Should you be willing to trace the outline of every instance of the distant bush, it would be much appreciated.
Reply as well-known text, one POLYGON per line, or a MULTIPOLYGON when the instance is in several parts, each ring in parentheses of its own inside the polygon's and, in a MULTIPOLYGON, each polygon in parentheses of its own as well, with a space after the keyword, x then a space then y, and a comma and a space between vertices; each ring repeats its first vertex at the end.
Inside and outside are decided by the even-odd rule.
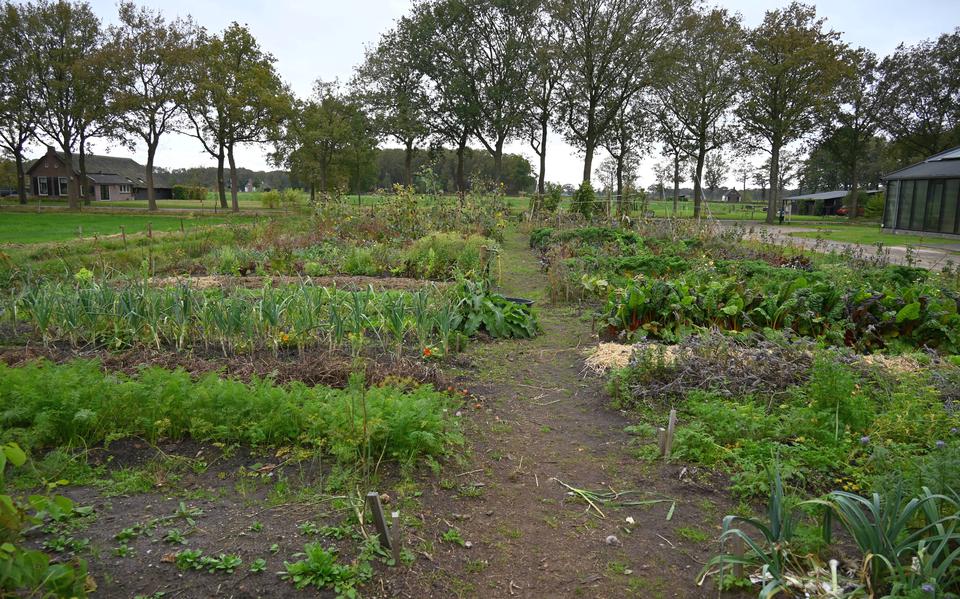
POLYGON ((573 195, 571 207, 572 211, 576 212, 589 219, 594 214, 596 203, 596 195, 594 189, 589 181, 584 181, 573 195))
POLYGON ((547 182, 545 186, 545 192, 542 205, 543 209, 548 212, 555 212, 561 203, 562 197, 563 186, 556 183, 551 183, 547 182))
POLYGON ((272 209, 277 209, 282 207, 286 209, 307 205, 306 195, 302 192, 293 188, 282 190, 273 190, 265 191, 260 194, 260 201, 263 208, 272 209))
POLYGON ((176 200, 193 200, 202 201, 206 199, 208 194, 207 188, 203 186, 174 185, 172 188, 172 198, 176 200))
POLYGON ((858 205, 863 207, 863 216, 871 218, 878 218, 883 215, 885 199, 885 194, 881 192, 868 196, 864 193, 860 194, 858 205))

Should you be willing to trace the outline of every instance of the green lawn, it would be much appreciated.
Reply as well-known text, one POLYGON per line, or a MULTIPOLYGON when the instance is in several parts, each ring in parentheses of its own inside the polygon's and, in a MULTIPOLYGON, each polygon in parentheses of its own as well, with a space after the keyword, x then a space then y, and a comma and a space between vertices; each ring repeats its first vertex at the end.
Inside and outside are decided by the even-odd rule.
POLYGON ((892 234, 888 232, 883 232, 878 225, 842 225, 838 224, 825 227, 817 227, 816 231, 792 232, 790 236, 809 238, 821 237, 827 240, 848 243, 871 245, 881 242, 886 246, 903 246, 907 245, 918 246, 922 245, 935 246, 956 244, 958 242, 940 237, 925 236, 918 234, 892 234))
POLYGON ((42 213, 3 211, 0 215, 0 244, 22 244, 77 239, 81 234, 85 238, 91 238, 95 235, 104 236, 120 234, 122 225, 128 235, 146 231, 150 222, 154 231, 175 231, 180 229, 182 223, 185 229, 199 226, 246 220, 250 218, 231 216, 188 216, 180 217, 174 216, 104 213, 84 213, 51 211, 42 213))

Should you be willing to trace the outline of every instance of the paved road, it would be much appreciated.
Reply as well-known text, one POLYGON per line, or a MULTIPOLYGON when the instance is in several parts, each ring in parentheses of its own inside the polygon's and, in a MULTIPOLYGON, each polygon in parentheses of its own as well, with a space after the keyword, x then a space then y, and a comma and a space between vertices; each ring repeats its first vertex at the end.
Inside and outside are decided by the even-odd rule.
MULTIPOLYGON (((816 232, 816 228, 810 228, 791 226, 790 227, 752 223, 739 223, 749 229, 748 238, 761 239, 764 235, 772 236, 777 242, 823 253, 839 253, 852 250, 869 258, 877 255, 879 249, 871 244, 861 244, 792 236, 791 233, 808 232, 816 232)), ((952 263, 953 267, 960 263, 960 244, 950 244, 942 246, 915 246, 908 250, 907 245, 896 245, 897 237, 890 234, 890 241, 884 244, 883 250, 891 263, 905 265, 909 263, 930 269, 939 270, 952 263)))

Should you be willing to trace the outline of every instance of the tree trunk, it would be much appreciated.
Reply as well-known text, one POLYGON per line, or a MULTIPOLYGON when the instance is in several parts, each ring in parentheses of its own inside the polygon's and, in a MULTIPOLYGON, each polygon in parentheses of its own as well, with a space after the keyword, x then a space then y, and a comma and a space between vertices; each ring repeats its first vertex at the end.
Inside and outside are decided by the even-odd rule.
POLYGON ((217 157, 218 161, 217 172, 217 188, 218 196, 221 208, 226 209, 228 206, 226 196, 226 187, 224 170, 225 158, 223 145, 221 145, 219 149, 219 153, 217 157))
POLYGON ((855 153, 851 167, 851 189, 850 200, 848 208, 848 218, 851 219, 857 218, 859 209, 859 190, 858 161, 855 153))
POLYGON ((673 203, 673 210, 675 216, 678 212, 679 204, 680 159, 679 153, 678 152, 674 154, 674 175, 673 180, 674 184, 673 203))
POLYGON ((494 154, 494 178, 497 184, 503 183, 502 168, 504 138, 499 138, 496 143, 494 154))
POLYGON ((67 168, 71 175, 68 179, 68 205, 71 210, 79 210, 81 207, 79 200, 79 196, 77 192, 76 177, 72 176, 72 152, 69 151, 69 146, 64 143, 64 157, 67 168))
POLYGON ((19 203, 23 205, 27 204, 26 184, 25 183, 26 178, 25 173, 22 149, 22 145, 20 150, 15 153, 16 166, 17 172, 17 190, 19 203))
POLYGON ((616 197, 617 215, 624 215, 623 196, 623 168, 624 158, 622 153, 617 157, 616 178, 616 197))
POLYGON ((231 208, 233 212, 239 212, 238 189, 238 177, 232 143, 231 145, 227 145, 227 152, 230 170, 231 190, 231 200, 232 204, 231 208))
POLYGON ((467 140, 467 133, 463 132, 459 141, 457 151, 457 159, 456 180, 457 190, 461 195, 466 193, 466 184, 464 168, 464 157, 467 140))
POLYGON ((80 174, 78 187, 80 191, 80 195, 84 205, 89 206, 91 203, 91 198, 89 194, 85 194, 85 190, 87 178, 86 164, 85 160, 86 156, 84 147, 85 143, 83 139, 81 139, 80 146, 80 150, 78 162, 79 162, 79 172, 80 174))
POLYGON ((591 182, 592 164, 593 156, 596 144, 595 140, 587 138, 588 139, 585 145, 585 151, 583 177, 582 182, 591 182))
POLYGON ((544 118, 541 122, 540 142, 539 163, 539 169, 537 193, 542 196, 545 194, 545 177, 546 155, 546 146, 548 134, 548 120, 544 118))
POLYGON ((701 183, 706 151, 701 147, 698 152, 697 161, 695 172, 694 189, 694 218, 698 220, 701 216, 701 207, 703 199, 703 191, 701 183))
POLYGON ((406 141, 405 145, 404 168, 404 183, 407 187, 412 186, 412 162, 414 150, 413 147, 413 140, 411 139, 406 141))
POLYGON ((771 145, 770 175, 770 196, 768 202, 766 221, 767 225, 776 223, 779 193, 779 168, 781 145, 777 139, 771 145))
POLYGON ((155 192, 154 183, 154 175, 153 168, 156 149, 156 145, 155 143, 148 146, 148 155, 146 169, 146 181, 147 189, 148 211, 157 211, 158 209, 155 192))
POLYGON ((310 200, 311 204, 315 204, 316 200, 316 186, 312 181, 310 184, 310 200))

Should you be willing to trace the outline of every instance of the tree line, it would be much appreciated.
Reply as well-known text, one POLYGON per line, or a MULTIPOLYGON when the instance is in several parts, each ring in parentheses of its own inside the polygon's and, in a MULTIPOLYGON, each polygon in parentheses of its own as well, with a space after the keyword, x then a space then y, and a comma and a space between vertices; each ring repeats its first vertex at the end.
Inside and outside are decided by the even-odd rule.
MULTIPOLYGON (((767 220, 774 220, 787 179, 799 177, 824 182, 842 178, 854 201, 861 182, 881 160, 902 165, 960 143, 960 29, 879 58, 867 49, 850 47, 810 6, 798 2, 767 12, 758 27, 746 27, 739 14, 687 0, 416 0, 409 11, 371 46, 347 83, 318 80, 308 98, 296 98, 276 72, 275 57, 261 48, 246 26, 235 24, 211 34, 188 17, 168 20, 160 13, 123 1, 117 26, 103 27, 86 2, 42 0, 18 4, 6 1, 0 23, 0 142, 17 164, 21 200, 25 202, 23 148, 32 141, 53 144, 70 159, 77 152, 82 176, 89 141, 99 138, 146 147, 148 200, 154 209, 153 162, 160 138, 175 131, 194 136, 217 164, 217 189, 225 207, 228 175, 235 210, 239 185, 234 151, 244 144, 270 144, 270 160, 315 195, 340 188, 357 191, 397 180, 395 169, 387 177, 380 165, 396 157, 377 150, 380 143, 398 144, 402 151, 402 182, 409 185, 425 164, 444 172, 445 188, 465 192, 475 146, 488 157, 490 177, 518 189, 522 164, 504 153, 508 142, 524 142, 536 156, 536 191, 544 194, 548 139, 556 132, 583 154, 582 187, 590 188, 596 155, 607 156, 602 169, 621 206, 641 158, 657 150, 665 159, 656 169, 659 184, 692 182, 697 215, 705 192, 732 171, 723 153, 766 155, 764 173, 752 181, 769 190, 767 220), (794 147, 810 143, 814 150, 803 170, 794 147)), ((70 206, 79 207, 79 190, 71 181, 70 206)), ((747 179, 743 161, 734 173, 747 179)))
MULTIPOLYGON (((808 4, 796 3, 767 12, 758 27, 746 27, 740 16, 721 8, 705 8, 691 0, 521 0, 504 4, 478 0, 420 0, 368 52, 353 81, 357 96, 381 134, 391 137, 405 149, 405 180, 412 181, 414 153, 420 145, 436 143, 452 146, 459 157, 473 141, 489 152, 498 173, 506 141, 526 141, 538 158, 537 192, 544 193, 547 138, 554 130, 583 154, 582 185, 590 185, 596 153, 608 155, 604 171, 614 183, 618 204, 640 158, 657 146, 668 159, 658 169, 657 179, 673 182, 674 192, 688 175, 694 186, 695 213, 699 211, 707 178, 714 189, 730 169, 720 153, 725 149, 742 155, 760 152, 767 156, 762 185, 770 189, 767 220, 773 222, 787 178, 798 159, 787 149, 799 142, 811 142, 851 188, 854 202, 865 165, 876 163, 877 139, 883 140, 894 163, 910 162, 960 143, 960 29, 914 46, 902 46, 882 60, 866 49, 849 47, 808 4)), ((466 187, 463 165, 457 164, 456 189, 466 187)))

